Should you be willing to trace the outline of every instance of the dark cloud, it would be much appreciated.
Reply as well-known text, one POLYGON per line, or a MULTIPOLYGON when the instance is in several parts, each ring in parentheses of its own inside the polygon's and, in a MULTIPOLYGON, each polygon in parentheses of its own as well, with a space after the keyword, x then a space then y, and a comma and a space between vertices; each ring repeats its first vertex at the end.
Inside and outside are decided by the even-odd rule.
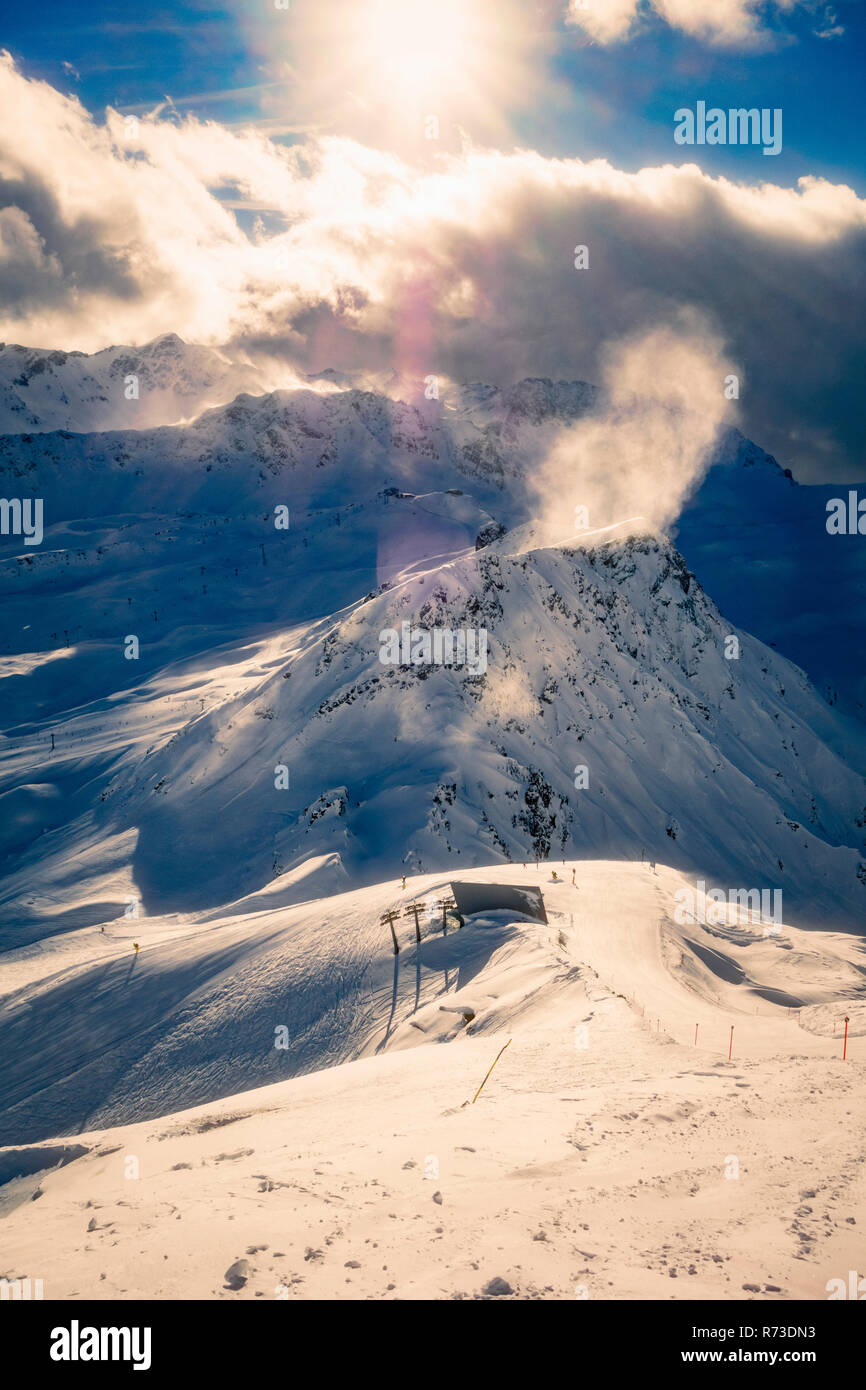
POLYGON ((865 328, 858 295, 866 270, 866 205, 848 187, 806 178, 794 189, 735 185, 686 164, 624 174, 603 161, 551 160, 534 153, 473 150, 418 168, 388 153, 336 138, 289 149, 253 131, 233 132, 215 123, 143 121, 133 130, 115 113, 100 127, 76 101, 20 75, 8 59, 0 61, 0 144, 6 172, 0 187, 0 334, 29 344, 90 351, 115 343, 141 344, 166 331, 209 345, 231 344, 305 370, 392 368, 411 379, 432 374, 504 384, 527 375, 600 381, 609 344, 682 322, 683 310, 696 311, 740 382, 741 428, 802 479, 845 481, 863 478, 865 328), (218 193, 228 186, 252 208, 271 207, 276 230, 248 237, 218 193), (577 245, 588 247, 588 269, 574 269, 577 245))

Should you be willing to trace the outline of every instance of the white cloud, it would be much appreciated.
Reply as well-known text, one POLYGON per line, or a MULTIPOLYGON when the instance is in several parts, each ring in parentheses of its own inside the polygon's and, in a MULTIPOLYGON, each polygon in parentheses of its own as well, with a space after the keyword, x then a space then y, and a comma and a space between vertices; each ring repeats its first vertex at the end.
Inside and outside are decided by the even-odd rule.
POLYGON ((632 31, 636 23, 641 0, 570 0, 566 13, 566 23, 582 28, 598 42, 609 43, 623 39, 632 31))
POLYGON ((623 40, 633 33, 643 17, 653 13, 671 26, 703 41, 724 46, 752 46, 766 38, 769 31, 766 21, 771 15, 790 11, 808 0, 569 0, 565 22, 582 28, 597 41, 604 44, 623 40))
POLYGON ((743 371, 742 405, 747 432, 801 470, 818 451, 837 475, 861 465, 859 391, 866 335, 850 286, 864 277, 866 204, 849 188, 810 177, 794 188, 737 185, 685 164, 624 173, 604 161, 555 160, 526 150, 508 153, 471 149, 421 168, 352 140, 331 138, 291 149, 259 134, 181 118, 142 120, 131 138, 120 114, 97 125, 76 100, 20 75, 8 57, 0 65, 0 338, 32 345, 93 350, 115 343, 141 343, 165 331, 211 345, 230 344, 304 370, 360 367, 506 383, 525 374, 600 380, 607 343, 677 323, 684 310, 697 310, 743 371), (574 269, 575 245, 589 245, 589 270, 574 269))
POLYGON ((813 31, 818 39, 831 39, 841 37, 846 32, 844 26, 838 23, 838 17, 833 7, 827 6, 824 10, 820 20, 821 27, 817 28, 813 31))

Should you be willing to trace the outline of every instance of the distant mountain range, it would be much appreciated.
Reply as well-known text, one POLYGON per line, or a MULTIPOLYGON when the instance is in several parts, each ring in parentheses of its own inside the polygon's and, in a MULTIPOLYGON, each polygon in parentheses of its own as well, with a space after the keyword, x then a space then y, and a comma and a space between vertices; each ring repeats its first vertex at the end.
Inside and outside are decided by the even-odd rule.
POLYGON ((264 389, 262 373, 253 366, 232 360, 224 352, 189 344, 173 334, 166 334, 139 348, 110 347, 93 354, 30 348, 12 344, 0 344, 0 432, 43 432, 61 429, 82 432, 107 429, 152 427, 192 417, 206 407, 227 401, 243 390, 264 389))

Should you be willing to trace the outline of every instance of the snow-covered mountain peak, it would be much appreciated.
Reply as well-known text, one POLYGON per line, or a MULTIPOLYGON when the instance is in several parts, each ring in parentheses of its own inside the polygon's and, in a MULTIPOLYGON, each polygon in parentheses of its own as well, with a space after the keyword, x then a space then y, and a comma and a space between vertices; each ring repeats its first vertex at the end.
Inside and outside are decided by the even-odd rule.
POLYGON ((230 400, 243 389, 262 390, 268 379, 249 362, 233 359, 222 351, 184 342, 177 334, 166 333, 139 347, 111 346, 93 354, 56 351, 10 344, 0 346, 0 430, 9 433, 63 429, 77 431, 156 427, 198 414, 205 406, 230 400))

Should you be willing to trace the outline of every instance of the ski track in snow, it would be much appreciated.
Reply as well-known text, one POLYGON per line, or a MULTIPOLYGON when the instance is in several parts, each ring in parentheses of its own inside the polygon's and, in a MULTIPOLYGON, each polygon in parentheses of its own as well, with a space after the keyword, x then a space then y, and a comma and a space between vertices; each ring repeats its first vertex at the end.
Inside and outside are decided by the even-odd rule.
MULTIPOLYGON (((51 1115, 43 1087, 54 1048, 47 1020, 66 1001, 96 1056, 111 1048, 105 1026, 121 1035, 124 1070, 102 1110, 96 1098, 106 1076, 67 1054, 58 1064, 81 1103, 82 1123, 68 1138, 0 1149, 0 1174, 21 1173, 0 1187, 5 1273, 44 1278, 46 1297, 478 1298, 491 1278, 504 1277, 516 1297, 825 1298, 825 1282, 857 1266, 864 1193, 858 1114, 866 1004, 854 937, 788 928, 766 938, 750 921, 713 928, 673 922, 673 893, 685 880, 666 866, 579 862, 556 866, 564 882, 553 884, 549 866, 493 866, 464 875, 476 880, 542 884, 550 925, 475 916, 461 932, 428 926, 417 950, 410 916, 401 917, 396 1004, 387 985, 396 964, 380 913, 392 906, 442 894, 442 875, 380 886, 220 924, 138 923, 142 954, 133 962, 127 929, 105 942, 88 930, 57 939, 57 949, 23 959, 31 978, 6 1003, 28 1021, 28 1068, 35 1114, 51 1115), (260 1085, 297 1063, 298 1021, 287 1053, 273 1048, 274 1027, 304 1015, 303 999, 318 988, 319 1026, 306 1034, 310 1075, 260 1085), (175 986, 196 998, 195 1037, 185 1031, 184 1008, 166 1020, 161 1044, 144 1056, 154 1013, 166 1012, 175 986), (737 961, 744 973, 738 985, 706 966, 712 948, 737 961), (768 1002, 759 991, 768 984, 800 993, 799 1011, 768 1002), (240 1257, 250 1264, 245 1283, 231 1290, 223 1274, 240 1257), (513 1039, 474 1105, 465 1106, 507 1038, 513 1039), (851 1018, 848 1061, 842 1064, 839 1020, 845 1008, 851 1018), (222 1098, 188 1109, 209 1088, 222 1098), (160 1117, 127 1123, 150 1108, 160 1117), (735 1054, 726 1060, 732 1022, 735 1054)), ((4 1076, 4 1104, 16 1082, 15 1068, 4 1076)), ((8 1031, 0 1039, 7 1059, 17 1048, 8 1031)))

